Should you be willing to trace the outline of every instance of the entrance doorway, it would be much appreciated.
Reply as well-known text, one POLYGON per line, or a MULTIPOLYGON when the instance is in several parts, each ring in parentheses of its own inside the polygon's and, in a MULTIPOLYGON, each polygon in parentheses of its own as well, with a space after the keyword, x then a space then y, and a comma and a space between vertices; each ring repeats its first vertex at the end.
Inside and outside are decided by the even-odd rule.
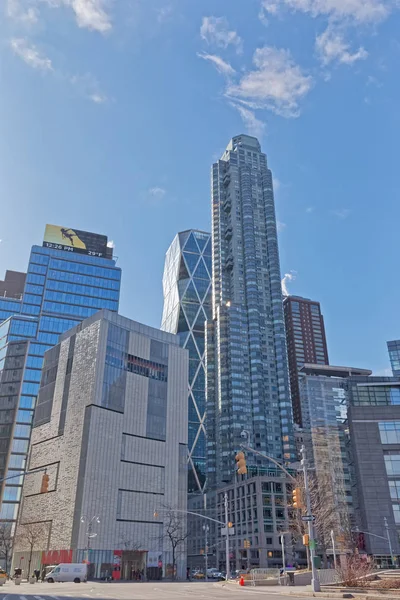
POLYGON ((145 579, 146 569, 146 561, 147 551, 123 551, 121 561, 121 579, 131 581, 139 581, 145 579))

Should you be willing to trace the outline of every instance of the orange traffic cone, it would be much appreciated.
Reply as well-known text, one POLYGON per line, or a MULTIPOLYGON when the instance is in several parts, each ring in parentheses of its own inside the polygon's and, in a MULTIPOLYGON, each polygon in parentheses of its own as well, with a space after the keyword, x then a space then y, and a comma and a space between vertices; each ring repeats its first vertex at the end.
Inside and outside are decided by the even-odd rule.
POLYGON ((240 578, 239 583, 240 586, 244 586, 245 585, 244 580, 243 574, 240 578))

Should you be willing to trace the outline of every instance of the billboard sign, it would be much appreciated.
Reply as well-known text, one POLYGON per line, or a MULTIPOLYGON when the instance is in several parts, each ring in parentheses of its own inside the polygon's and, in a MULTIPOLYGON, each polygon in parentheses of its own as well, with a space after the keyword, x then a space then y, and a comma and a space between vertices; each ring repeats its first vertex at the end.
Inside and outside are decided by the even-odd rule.
POLYGON ((110 256, 110 249, 107 249, 108 240, 107 236, 92 233, 76 229, 52 225, 46 225, 43 246, 46 247, 71 252, 86 254, 91 256, 104 257, 110 256))

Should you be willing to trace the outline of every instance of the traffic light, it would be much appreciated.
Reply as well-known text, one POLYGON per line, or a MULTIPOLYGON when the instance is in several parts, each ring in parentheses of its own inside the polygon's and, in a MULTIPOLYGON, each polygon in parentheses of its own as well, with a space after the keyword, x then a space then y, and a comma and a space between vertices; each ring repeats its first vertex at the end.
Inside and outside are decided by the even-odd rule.
POLYGON ((251 547, 251 544, 250 540, 246 539, 244 541, 244 548, 247 549, 251 547))
POLYGON ((305 546, 309 546, 309 534, 304 534, 303 537, 303 545, 305 546))
POLYGON ((228 522, 228 528, 232 528, 233 527, 233 523, 232 522, 228 522))
POLYGON ((40 493, 46 493, 48 492, 49 482, 49 475, 45 472, 42 477, 42 480, 40 493))
POLYGON ((159 515, 157 511, 153 511, 155 512, 153 514, 154 518, 158 518, 159 515))
POLYGON ((247 473, 247 469, 245 456, 243 452, 238 452, 235 458, 237 465, 237 470, 238 474, 245 474, 247 473))
POLYGON ((303 508, 302 498, 301 489, 297 487, 293 489, 292 494, 292 504, 294 508, 298 509, 303 508))

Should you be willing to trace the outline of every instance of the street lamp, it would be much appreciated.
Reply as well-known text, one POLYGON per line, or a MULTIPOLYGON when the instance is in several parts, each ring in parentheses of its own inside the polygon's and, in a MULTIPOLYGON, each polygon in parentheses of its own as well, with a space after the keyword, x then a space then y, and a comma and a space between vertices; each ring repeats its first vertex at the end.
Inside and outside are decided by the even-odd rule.
POLYGON ((384 526, 386 530, 386 536, 383 536, 372 533, 367 531, 361 530, 357 527, 353 530, 352 531, 352 532, 359 533, 363 533, 370 536, 385 540, 388 544, 391 557, 392 565, 393 567, 395 564, 395 560, 394 556, 390 537, 388 521, 387 522, 387 517, 384 517, 384 526))
POLYGON ((90 543, 91 539, 95 538, 98 534, 93 531, 93 527, 94 523, 100 524, 100 518, 95 514, 90 520, 83 514, 80 519, 80 523, 87 523, 87 528, 86 535, 87 539, 86 550, 86 561, 88 565, 89 563, 90 543))
POLYGON ((205 533, 205 579, 207 582, 208 578, 208 535, 209 529, 210 529, 208 524, 203 524, 203 529, 205 533))

